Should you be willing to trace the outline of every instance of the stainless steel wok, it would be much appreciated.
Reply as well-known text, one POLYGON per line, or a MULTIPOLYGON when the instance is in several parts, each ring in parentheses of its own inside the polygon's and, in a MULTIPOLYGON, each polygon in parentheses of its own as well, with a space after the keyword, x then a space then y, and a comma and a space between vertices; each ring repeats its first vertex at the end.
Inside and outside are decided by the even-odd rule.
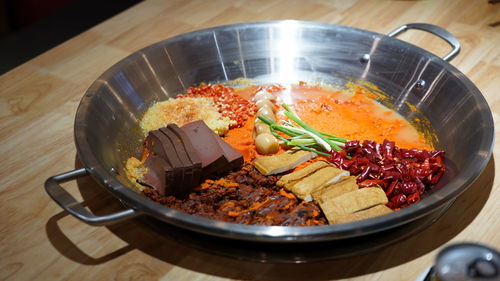
POLYGON ((110 68, 93 83, 82 98, 76 115, 74 134, 78 154, 85 167, 49 178, 45 184, 46 191, 61 207, 88 224, 104 225, 142 215, 151 216, 167 223, 198 232, 228 238, 256 241, 291 242, 303 242, 345 239, 378 232, 406 224, 430 214, 449 203, 466 189, 483 170, 491 155, 494 135, 493 121, 489 107, 481 93, 465 75, 448 63, 460 50, 459 42, 443 28, 426 24, 408 24, 397 29, 388 36, 350 27, 312 22, 290 21, 276 21, 229 25, 192 32, 161 41, 132 54, 110 68), (438 148, 446 150, 448 170, 437 189, 418 203, 388 215, 351 223, 316 227, 292 227, 239 225, 192 216, 166 207, 152 201, 128 188, 131 184, 123 172, 124 161, 128 156, 140 154, 142 136, 137 123, 145 111, 153 102, 172 97, 201 82, 222 82, 247 77, 256 82, 295 83, 301 80, 340 85, 347 79, 357 82, 371 82, 388 95, 392 107, 409 120, 417 114, 407 104, 415 106, 429 120, 439 139, 438 148), (61 182, 71 180, 89 174, 129 208, 121 212, 104 216, 95 216, 84 208, 60 186, 61 182), (412 28, 430 32, 446 40, 454 48, 446 57, 440 58, 418 47, 394 38, 398 34, 412 28))

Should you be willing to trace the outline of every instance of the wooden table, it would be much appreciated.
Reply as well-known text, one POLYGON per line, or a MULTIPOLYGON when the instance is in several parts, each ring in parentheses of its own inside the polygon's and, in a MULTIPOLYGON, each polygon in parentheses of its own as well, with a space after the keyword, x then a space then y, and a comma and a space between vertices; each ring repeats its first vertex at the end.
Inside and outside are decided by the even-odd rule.
MULTIPOLYGON (((500 248, 500 207, 500 186, 494 175, 500 172, 494 161, 500 152, 497 146, 487 168, 478 179, 455 203, 442 218, 416 236, 381 250, 358 257, 308 264, 266 264, 224 257, 178 243, 152 230, 140 220, 132 220, 109 227, 88 226, 67 214, 48 197, 43 188, 43 181, 50 176, 80 167, 73 141, 73 120, 80 98, 93 81, 106 69, 129 54, 149 44, 181 33, 212 26, 242 22, 285 19, 309 20, 346 25, 386 34, 404 23, 425 22, 440 25, 456 36, 462 42, 462 52, 451 62, 475 83, 486 98, 497 121, 500 110, 500 5, 488 4, 486 0, 414 1, 247 1, 158 1, 143 2, 104 22, 22 65, 0 77, 0 122, 1 155, 5 163, 0 167, 0 280, 56 280, 60 279, 83 280, 211 280, 236 279, 289 280, 347 279, 352 280, 414 280, 433 260, 439 250, 450 243, 469 241, 485 243, 500 248)), ((85 178, 64 186, 95 213, 105 214, 120 208, 119 204, 90 178, 85 178)), ((413 30, 402 37, 439 55, 445 54, 449 47, 438 39, 413 30)))

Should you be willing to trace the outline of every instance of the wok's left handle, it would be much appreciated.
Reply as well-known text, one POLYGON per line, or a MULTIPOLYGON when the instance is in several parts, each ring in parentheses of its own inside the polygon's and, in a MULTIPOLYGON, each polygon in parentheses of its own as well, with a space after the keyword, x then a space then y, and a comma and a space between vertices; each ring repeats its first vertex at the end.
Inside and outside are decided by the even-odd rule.
POLYGON ((461 48, 460 43, 457 38, 450 33, 446 30, 438 26, 430 24, 424 23, 412 23, 410 24, 406 24, 396 29, 387 35, 390 37, 395 37, 400 34, 406 31, 411 29, 415 29, 425 31, 435 35, 444 40, 454 49, 450 52, 441 59, 449 62, 459 53, 461 48))
POLYGON ((65 210, 75 217, 90 225, 97 226, 107 225, 111 224, 135 217, 142 213, 132 208, 127 209, 119 212, 106 215, 97 216, 89 212, 87 209, 65 190, 61 187, 61 183, 65 182, 89 175, 87 168, 80 168, 51 177, 45 181, 45 187, 46 191, 53 200, 65 210))

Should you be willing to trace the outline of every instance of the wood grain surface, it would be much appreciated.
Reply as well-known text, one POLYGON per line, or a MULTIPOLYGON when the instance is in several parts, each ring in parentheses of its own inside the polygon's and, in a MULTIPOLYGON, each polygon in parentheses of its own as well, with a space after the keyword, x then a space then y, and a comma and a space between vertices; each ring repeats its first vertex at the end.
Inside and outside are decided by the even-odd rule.
MULTIPOLYGON (((425 22, 442 26, 456 36, 462 44, 462 51, 451 63, 472 80, 482 92, 491 107, 497 125, 500 108, 500 4, 494 5, 485 0, 415 1, 335 1, 331 0, 297 1, 242 0, 176 1, 145 1, 98 25, 5 74, 0 77, 0 154, 4 162, 0 167, 0 280, 270 280, 413 280, 430 265, 440 248, 453 243, 467 241, 484 243, 500 248, 500 207, 500 189, 495 162, 500 152, 497 145, 486 169, 475 182, 438 221, 415 236, 381 250, 355 257, 304 264, 282 264, 262 263, 224 256, 182 242, 182 237, 172 238, 136 219, 106 227, 92 227, 81 222, 66 213, 48 197, 43 188, 44 181, 50 176, 80 167, 73 140, 73 122, 78 103, 84 92, 99 75, 113 64, 133 52, 154 42, 179 34, 202 28, 233 23, 268 20, 291 19, 341 24, 386 34, 404 23, 425 22)), ((120 204, 88 177, 64 184, 66 189, 96 214, 106 214, 120 209, 120 204)), ((411 31, 400 37, 442 56, 450 50, 447 44, 423 32, 411 31)))

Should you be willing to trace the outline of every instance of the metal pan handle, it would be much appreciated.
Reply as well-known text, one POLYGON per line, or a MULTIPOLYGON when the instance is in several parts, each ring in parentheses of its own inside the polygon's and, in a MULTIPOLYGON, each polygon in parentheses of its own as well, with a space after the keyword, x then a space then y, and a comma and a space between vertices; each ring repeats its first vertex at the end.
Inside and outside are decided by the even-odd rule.
POLYGON ((450 33, 446 30, 438 26, 430 24, 422 23, 412 23, 401 26, 387 35, 390 37, 395 37, 400 34, 410 29, 415 29, 425 31, 435 35, 444 40, 454 49, 445 56, 442 59, 449 62, 459 53, 461 48, 460 43, 457 38, 450 33))
POLYGON ((66 182, 77 178, 89 175, 89 173, 85 167, 60 174, 49 178, 44 184, 46 191, 53 200, 65 210, 82 221, 90 225, 97 226, 107 225, 135 217, 141 213, 136 210, 131 208, 115 213, 103 216, 95 216, 86 209, 79 203, 65 190, 61 187, 60 183, 66 182))

